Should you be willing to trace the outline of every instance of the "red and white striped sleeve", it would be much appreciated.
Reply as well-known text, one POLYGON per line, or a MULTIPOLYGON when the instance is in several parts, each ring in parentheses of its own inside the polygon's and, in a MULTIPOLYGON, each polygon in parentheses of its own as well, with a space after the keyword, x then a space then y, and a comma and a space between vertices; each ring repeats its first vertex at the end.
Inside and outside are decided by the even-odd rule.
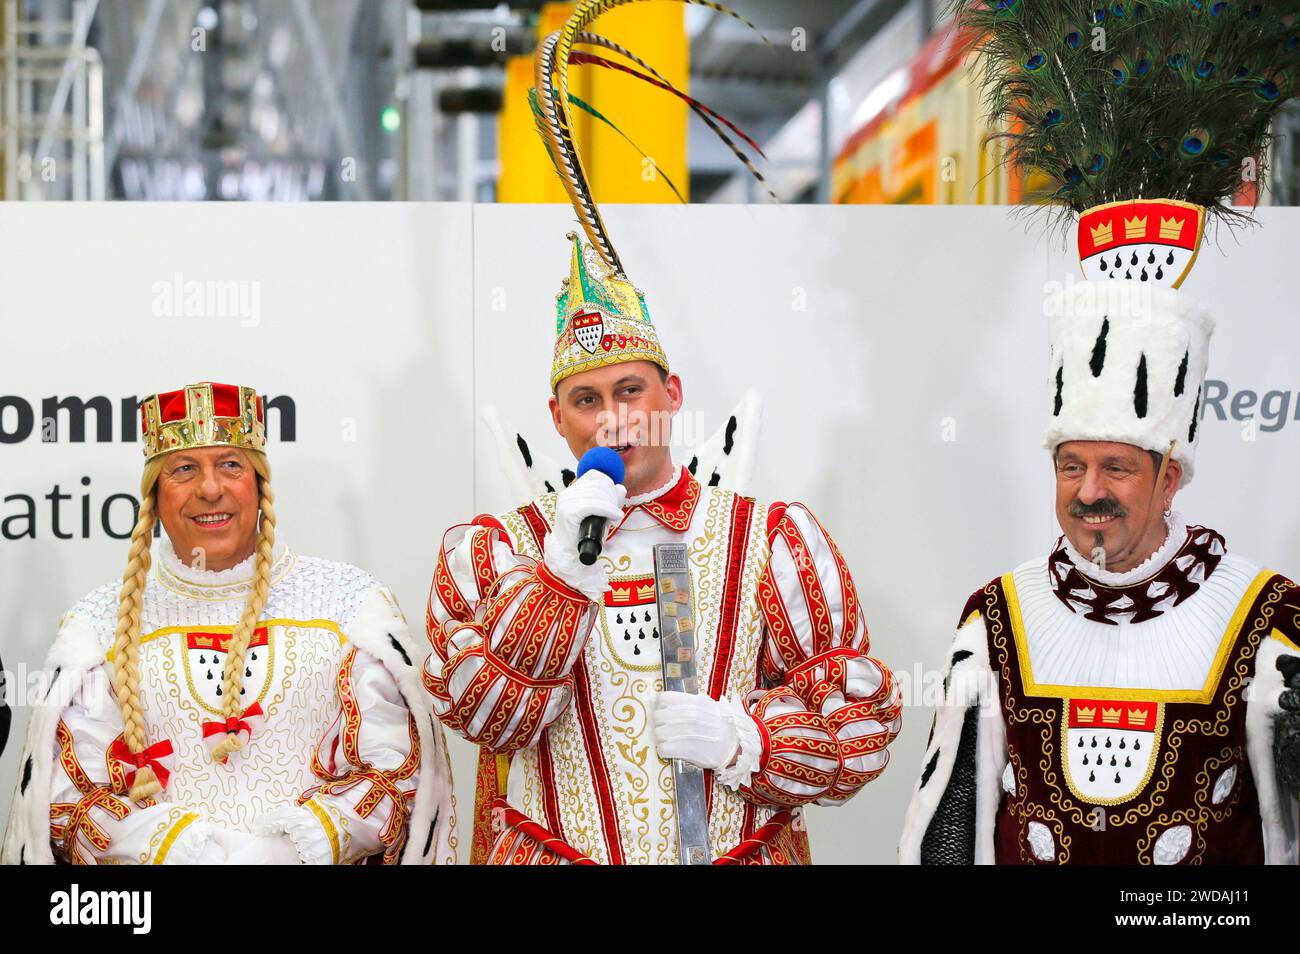
POLYGON ((771 689, 752 692, 745 705, 758 724, 762 750, 759 767, 742 793, 755 802, 785 806, 843 803, 883 771, 888 760, 887 748, 901 728, 901 698, 889 668, 870 656, 867 626, 854 584, 840 550, 814 516, 802 504, 776 504, 769 511, 770 562, 759 580, 758 595, 766 630, 762 661, 763 673, 771 689))
POLYGON ((445 535, 436 566, 427 615, 428 632, 432 648, 424 669, 424 684, 433 697, 433 710, 448 728, 491 751, 506 752, 535 745, 546 727, 558 719, 572 698, 572 669, 595 621, 598 605, 560 580, 540 562, 513 551, 505 528, 491 517, 480 517, 472 524, 454 527, 445 535))

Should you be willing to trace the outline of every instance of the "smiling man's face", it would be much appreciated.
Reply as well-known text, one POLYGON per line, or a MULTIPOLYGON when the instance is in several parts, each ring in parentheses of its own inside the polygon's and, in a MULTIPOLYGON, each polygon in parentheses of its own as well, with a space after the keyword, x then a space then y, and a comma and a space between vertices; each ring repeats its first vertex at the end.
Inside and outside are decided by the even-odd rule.
POLYGON ((1132 444, 1098 441, 1068 441, 1057 447, 1055 462, 1056 488, 1056 513, 1059 524, 1077 552, 1110 570, 1122 573, 1140 564, 1163 544, 1166 534, 1162 512, 1169 507, 1181 477, 1181 465, 1171 458, 1159 490, 1156 486, 1158 466, 1149 452, 1132 444))
POLYGON ((258 529, 259 491, 256 472, 248 453, 238 448, 218 446, 171 452, 164 459, 156 490, 156 503, 158 515, 178 557, 187 564, 194 565, 201 559, 203 568, 214 571, 227 569, 241 562, 253 553, 258 529))
POLYGON ((672 416, 680 409, 682 401, 682 381, 674 374, 662 373, 658 365, 648 361, 631 361, 578 373, 562 380, 549 402, 554 424, 577 460, 596 445, 614 447, 627 469, 624 484, 630 497, 650 491, 668 482, 673 470, 670 447, 672 416))

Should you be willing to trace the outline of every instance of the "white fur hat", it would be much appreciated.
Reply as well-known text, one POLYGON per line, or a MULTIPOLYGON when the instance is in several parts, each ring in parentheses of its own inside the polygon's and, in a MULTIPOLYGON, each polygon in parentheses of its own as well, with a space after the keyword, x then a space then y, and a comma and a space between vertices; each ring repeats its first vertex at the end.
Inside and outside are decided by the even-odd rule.
POLYGON ((1204 308, 1180 291, 1132 281, 1084 281, 1049 295, 1045 309, 1050 321, 1050 417, 1044 445, 1052 454, 1064 442, 1075 440, 1111 441, 1131 444, 1163 454, 1174 444, 1173 456, 1182 466, 1181 487, 1191 481, 1199 427, 1202 390, 1214 320, 1204 308))

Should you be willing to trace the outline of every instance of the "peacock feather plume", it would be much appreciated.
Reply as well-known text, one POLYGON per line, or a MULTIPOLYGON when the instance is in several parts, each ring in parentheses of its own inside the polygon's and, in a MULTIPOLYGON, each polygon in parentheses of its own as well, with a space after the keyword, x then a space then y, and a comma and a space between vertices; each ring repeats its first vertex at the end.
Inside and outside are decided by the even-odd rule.
POLYGON ((1232 216, 1231 199, 1252 175, 1262 182, 1272 117, 1300 85, 1300 0, 953 0, 953 10, 970 35, 990 116, 1007 145, 1005 160, 1023 171, 1037 171, 1051 180, 1048 188, 1028 198, 1077 213, 1104 203, 1136 199, 1172 198, 1205 207, 1210 215, 1232 216))

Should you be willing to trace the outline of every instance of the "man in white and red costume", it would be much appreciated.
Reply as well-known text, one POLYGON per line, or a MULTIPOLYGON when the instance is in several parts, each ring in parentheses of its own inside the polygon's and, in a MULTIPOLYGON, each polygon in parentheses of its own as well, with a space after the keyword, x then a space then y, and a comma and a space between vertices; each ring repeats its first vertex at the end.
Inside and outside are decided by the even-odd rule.
POLYGON ((809 859, 800 815, 807 804, 841 805, 883 770, 900 723, 900 705, 889 669, 868 655, 867 625, 849 569, 834 542, 808 509, 797 503, 764 504, 700 481, 670 458, 668 422, 681 405, 683 385, 670 368, 640 293, 572 234, 571 270, 561 293, 550 402, 554 423, 577 459, 597 443, 615 447, 627 468, 624 485, 593 469, 564 488, 500 516, 482 516, 446 532, 438 558, 427 613, 432 646, 424 679, 443 724, 483 748, 472 861, 495 863, 679 863, 672 758, 705 769, 709 858, 714 862, 795 863, 809 859), (652 547, 663 542, 688 545, 692 597, 672 619, 660 618, 652 547), (692 613, 695 632, 696 692, 663 692, 661 631, 692 613), (589 567, 577 559, 578 527, 590 515, 608 519, 602 555, 589 567))
POLYGON ((419 682, 419 662, 404 618, 388 588, 355 566, 294 554, 277 535, 261 398, 251 388, 205 382, 147 397, 142 408, 145 462, 140 510, 123 579, 95 589, 65 615, 47 661, 51 687, 32 715, 3 852, 4 863, 143 864, 451 863, 455 859, 454 815, 447 750, 419 682), (166 531, 151 555, 155 521, 166 531))

